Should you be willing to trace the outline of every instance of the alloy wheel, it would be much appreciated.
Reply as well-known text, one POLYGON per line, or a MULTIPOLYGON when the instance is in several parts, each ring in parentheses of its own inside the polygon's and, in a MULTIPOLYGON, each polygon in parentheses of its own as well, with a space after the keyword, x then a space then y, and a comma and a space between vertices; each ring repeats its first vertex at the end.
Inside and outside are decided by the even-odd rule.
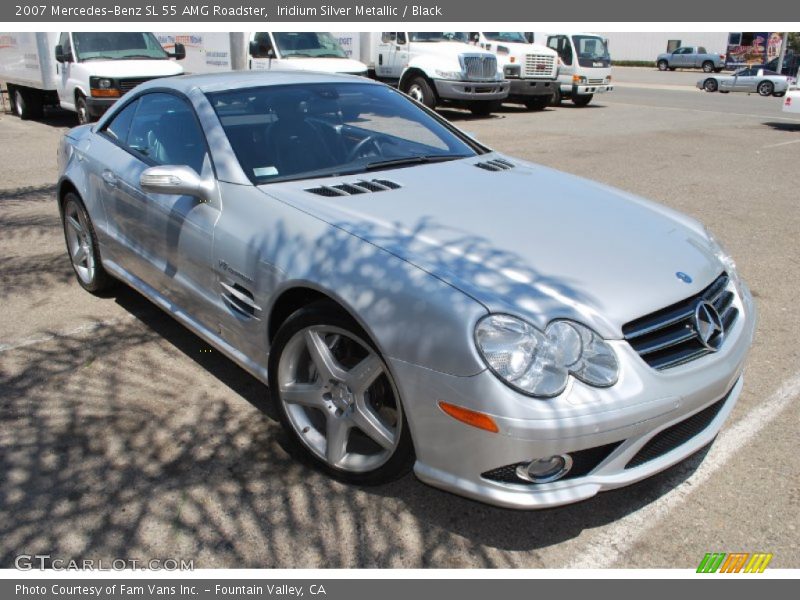
POLYGON ((66 204, 64 211, 65 227, 68 250, 72 264, 76 273, 84 284, 90 285, 95 277, 95 260, 93 242, 88 224, 82 212, 74 201, 70 200, 66 204))

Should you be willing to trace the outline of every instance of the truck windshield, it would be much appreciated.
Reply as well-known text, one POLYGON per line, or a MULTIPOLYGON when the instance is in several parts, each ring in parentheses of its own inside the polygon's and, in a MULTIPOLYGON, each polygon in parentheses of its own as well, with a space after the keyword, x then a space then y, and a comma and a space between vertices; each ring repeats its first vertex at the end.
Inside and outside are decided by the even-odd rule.
POLYGON ((579 35, 573 35, 572 39, 580 66, 590 68, 596 67, 601 68, 605 68, 610 67, 610 56, 606 45, 603 39, 597 36, 579 35))
POLYGON ((122 32, 86 32, 72 34, 74 50, 78 61, 101 60, 149 59, 168 59, 168 55, 152 33, 122 32))
POLYGON ((378 171, 416 164, 438 162, 473 156, 483 149, 475 143, 459 135, 445 123, 421 108, 406 96, 385 86, 352 82, 282 85, 267 86, 208 93, 207 97, 213 106, 242 169, 255 185, 281 181, 369 173, 370 180, 378 171))
POLYGON ((308 57, 331 58, 347 58, 346 54, 337 41, 329 32, 275 32, 273 35, 281 57, 308 57))
POLYGON ((527 43, 525 36, 519 32, 483 32, 484 37, 490 41, 513 43, 527 43))
POLYGON ((469 41, 468 33, 462 32, 410 32, 409 34, 411 42, 463 42, 465 43, 469 41))

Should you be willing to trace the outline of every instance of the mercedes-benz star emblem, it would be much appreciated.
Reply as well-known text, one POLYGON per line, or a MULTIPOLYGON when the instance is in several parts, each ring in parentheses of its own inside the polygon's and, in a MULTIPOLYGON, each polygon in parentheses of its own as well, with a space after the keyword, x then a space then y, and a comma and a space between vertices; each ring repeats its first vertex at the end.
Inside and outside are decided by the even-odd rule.
POLYGON ((713 304, 707 301, 699 301, 695 309, 694 318, 694 327, 700 341, 708 350, 715 352, 720 348, 724 335, 724 328, 719 314, 713 304))

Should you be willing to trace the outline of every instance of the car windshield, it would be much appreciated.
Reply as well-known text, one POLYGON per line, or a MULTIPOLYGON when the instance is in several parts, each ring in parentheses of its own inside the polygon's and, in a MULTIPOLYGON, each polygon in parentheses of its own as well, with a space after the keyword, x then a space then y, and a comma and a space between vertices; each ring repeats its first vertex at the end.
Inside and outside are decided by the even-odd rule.
POLYGON ((411 42, 449 42, 453 41, 460 42, 469 42, 469 35, 465 32, 410 32, 409 34, 411 42))
POLYGON ((483 32, 484 37, 490 41, 513 43, 527 43, 525 36, 519 32, 483 32))
POLYGON ((476 155, 482 148, 457 132, 402 94, 385 86, 352 82, 267 86, 207 93, 237 158, 248 177, 256 185, 279 181, 372 172, 412 164, 452 160, 476 155))
POLYGON ((122 32, 87 32, 72 34, 74 50, 78 61, 137 59, 167 59, 168 55, 152 33, 122 32))
POLYGON ((325 32, 274 32, 273 35, 281 57, 314 57, 337 58, 347 58, 346 53, 341 47, 336 38, 329 33, 325 32))

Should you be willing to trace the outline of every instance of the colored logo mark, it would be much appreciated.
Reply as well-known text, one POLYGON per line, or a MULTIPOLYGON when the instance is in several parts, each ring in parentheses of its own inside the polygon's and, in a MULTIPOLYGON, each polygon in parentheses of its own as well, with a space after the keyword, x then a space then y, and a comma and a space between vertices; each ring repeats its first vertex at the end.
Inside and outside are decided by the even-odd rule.
POLYGON ((696 573, 763 573, 773 557, 773 553, 706 553, 704 557, 701 561, 697 569, 696 573))

